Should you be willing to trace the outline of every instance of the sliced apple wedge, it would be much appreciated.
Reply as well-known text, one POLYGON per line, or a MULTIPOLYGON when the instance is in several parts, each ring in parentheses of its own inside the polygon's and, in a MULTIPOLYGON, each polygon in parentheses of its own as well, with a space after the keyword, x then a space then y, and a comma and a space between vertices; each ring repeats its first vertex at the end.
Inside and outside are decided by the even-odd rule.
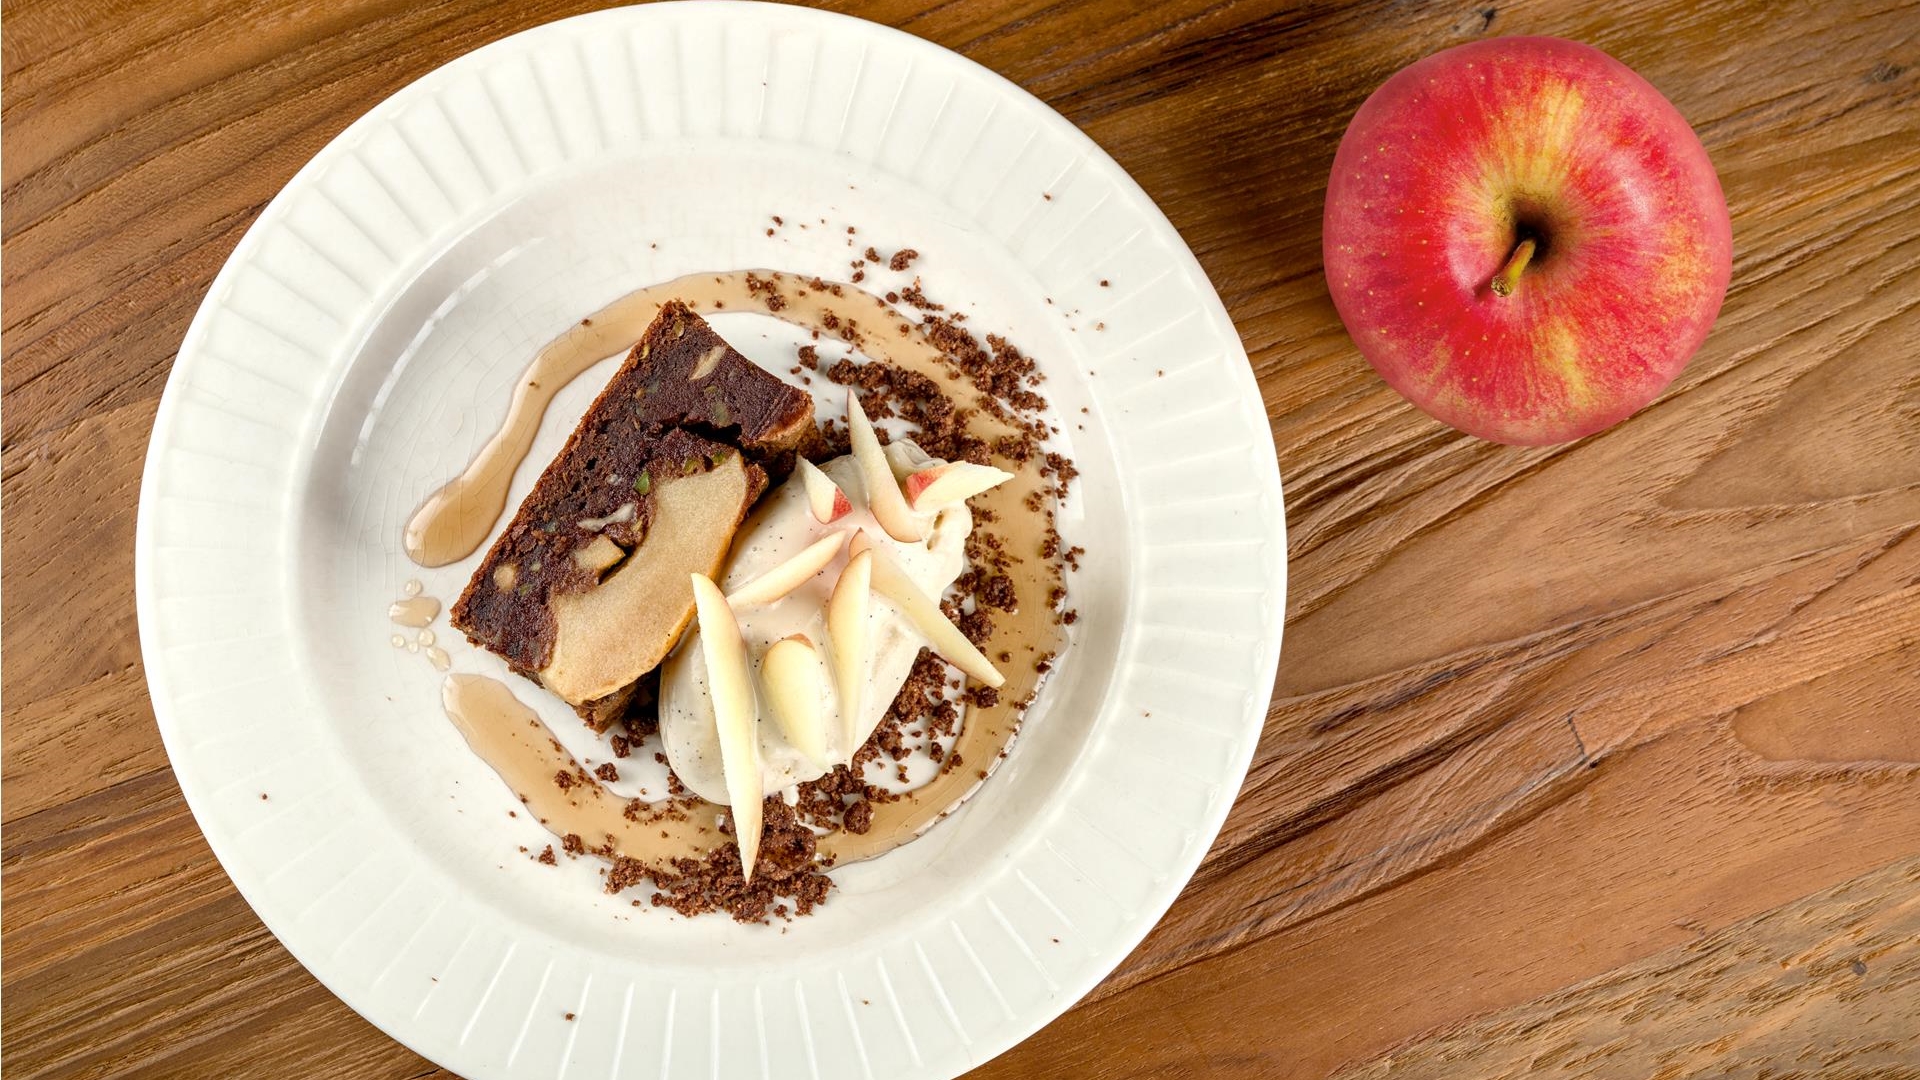
POLYGON ((1004 684, 1005 678, 991 663, 940 610, 938 605, 878 546, 869 541, 863 533, 856 533, 851 544, 854 559, 871 558, 871 588, 899 606, 908 619, 927 639, 932 650, 967 675, 991 687, 998 688, 1004 684))
POLYGON ((843 531, 821 538, 786 560, 739 587, 727 597, 731 604, 741 606, 769 604, 785 597, 821 571, 837 556, 847 539, 848 531, 843 531))
POLYGON ((797 471, 801 478, 814 516, 821 524, 829 524, 850 513, 852 508, 849 499, 834 481, 810 461, 800 457, 797 462, 797 471))
MULTIPOLYGON (((826 623, 829 636, 829 651, 844 730, 843 737, 849 757, 858 747, 855 736, 868 669, 868 623, 873 561, 872 553, 863 551, 852 556, 836 584, 826 609, 826 623)), ((864 535, 856 532, 854 543, 864 540, 864 535)))
POLYGON ((761 661, 761 682, 774 719, 789 742, 812 762, 824 770, 833 767, 826 753, 826 725, 823 697, 826 686, 822 676, 819 651, 807 636, 796 634, 775 642, 766 652, 761 661))
POLYGON ((937 510, 963 501, 1013 479, 1013 474, 1000 469, 964 461, 955 461, 932 466, 911 474, 904 483, 905 496, 911 509, 918 511, 937 510))
POLYGON ((764 795, 753 687, 745 647, 736 618, 724 595, 708 576, 694 572, 691 576, 703 654, 736 839, 745 880, 751 881, 761 840, 764 795))
POLYGON ((893 539, 905 543, 920 541, 926 533, 910 510, 870 421, 855 394, 849 391, 848 421, 851 452, 860 468, 870 509, 881 526, 893 539))

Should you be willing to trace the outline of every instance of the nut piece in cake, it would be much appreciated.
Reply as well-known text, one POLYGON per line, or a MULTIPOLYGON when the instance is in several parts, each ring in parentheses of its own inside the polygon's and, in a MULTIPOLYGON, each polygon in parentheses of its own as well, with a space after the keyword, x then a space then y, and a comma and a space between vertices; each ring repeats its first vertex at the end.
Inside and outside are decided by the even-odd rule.
POLYGON ((670 302, 636 344, 480 563, 450 615, 453 626, 574 706, 586 722, 602 730, 628 706, 635 682, 655 668, 677 640, 695 611, 689 575, 717 573, 741 520, 774 475, 790 471, 797 452, 818 440, 809 395, 766 372, 732 349, 700 318, 679 302, 670 302))

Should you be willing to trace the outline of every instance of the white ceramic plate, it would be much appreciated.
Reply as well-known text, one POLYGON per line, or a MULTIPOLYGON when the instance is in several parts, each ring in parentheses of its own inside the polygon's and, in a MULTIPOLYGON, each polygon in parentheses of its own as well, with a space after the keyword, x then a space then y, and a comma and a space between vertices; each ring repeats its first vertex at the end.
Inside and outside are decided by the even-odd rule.
MULTIPOLYGON (((178 779, 215 853, 265 924, 334 993, 396 1038, 466 1077, 952 1077, 1006 1049, 1063 1011, 1112 969, 1169 905, 1216 835, 1251 758, 1277 662, 1284 605, 1283 505, 1269 429, 1241 344, 1200 268, 1154 205, 1092 141, 1032 97, 961 57, 878 25, 799 9, 745 4, 664 5, 602 12, 537 28, 463 56, 379 104, 320 153, 266 209, 217 278, 183 343, 156 422, 140 500, 137 589, 144 660, 157 717, 178 779), (965 303, 976 332, 1001 331, 1042 362, 1068 447, 1086 475, 1062 528, 1089 553, 1072 584, 1078 634, 1006 764, 963 811, 899 853, 835 873, 840 888, 815 917, 771 928, 679 917, 599 892, 590 860, 543 868, 514 849, 548 842, 438 712, 438 673, 390 643, 385 607, 413 575, 443 599, 456 595, 473 561, 422 574, 398 550, 402 521, 428 491, 459 469, 504 412, 506 389, 539 344, 619 292, 691 270, 765 266, 839 276, 864 244, 917 247, 930 293, 965 303)), ((561 395, 516 486, 516 503, 611 368, 603 365, 561 395)), ((715 321, 749 356, 785 369, 793 342, 766 319, 742 315, 715 321)), ((444 626, 435 625, 458 670, 500 670, 444 626)), ((581 749, 580 727, 547 701, 547 717, 581 749)))

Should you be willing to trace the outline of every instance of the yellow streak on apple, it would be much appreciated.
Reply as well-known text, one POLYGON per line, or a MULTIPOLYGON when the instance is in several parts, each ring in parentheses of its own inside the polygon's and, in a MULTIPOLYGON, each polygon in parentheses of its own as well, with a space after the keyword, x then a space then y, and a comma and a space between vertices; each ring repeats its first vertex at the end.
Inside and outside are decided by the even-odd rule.
POLYGON ((1704 239, 1693 218, 1666 222, 1662 229, 1660 259, 1653 277, 1661 294, 1660 300, 1675 308, 1689 307, 1694 296, 1705 291, 1712 274, 1704 253, 1704 239))
POLYGON ((1592 403, 1593 392, 1582 366, 1579 343, 1564 320, 1551 320, 1535 333, 1534 348, 1536 362, 1542 370, 1555 377, 1564 387, 1565 409, 1570 415, 1579 415, 1592 403))
POLYGON ((1473 212, 1454 217, 1483 221, 1480 243, 1490 250, 1497 250, 1503 262, 1512 249, 1519 208, 1515 204, 1514 191, 1540 198, 1547 191, 1560 191, 1565 198, 1566 147, 1579 139, 1579 122, 1586 105, 1582 91, 1572 84, 1556 82, 1525 98, 1506 102, 1514 108, 1500 123, 1501 133, 1488 140, 1488 148, 1476 167, 1464 167, 1452 200, 1473 212), (1479 209, 1490 206, 1495 213, 1483 216, 1479 209))
POLYGON ((1515 114, 1508 125, 1516 137, 1495 140, 1495 145, 1505 145, 1509 156, 1498 164, 1507 182, 1538 190, 1550 190, 1563 185, 1569 156, 1566 149, 1579 140, 1579 121, 1585 107, 1583 91, 1567 82, 1555 81, 1519 102, 1523 109, 1515 114))

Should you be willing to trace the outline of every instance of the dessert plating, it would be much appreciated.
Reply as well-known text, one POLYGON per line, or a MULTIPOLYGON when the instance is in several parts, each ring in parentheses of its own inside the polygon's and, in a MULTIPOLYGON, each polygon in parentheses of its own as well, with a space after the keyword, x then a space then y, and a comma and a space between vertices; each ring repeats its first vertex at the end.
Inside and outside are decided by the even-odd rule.
POLYGON ((742 920, 804 912, 828 894, 828 867, 881 854, 920 834, 976 790, 1003 756, 1065 633, 1063 564, 1072 561, 1052 525, 1052 508, 1075 475, 1070 462, 1041 448, 1048 431, 1033 363, 999 337, 982 344, 915 285, 885 300, 847 285, 765 271, 693 276, 633 293, 591 316, 536 357, 502 433, 408 524, 408 551, 426 565, 420 538, 437 538, 442 562, 459 558, 457 539, 484 540, 461 511, 504 491, 498 451, 526 421, 525 397, 591 367, 590 354, 644 317, 646 331, 475 571, 451 618, 472 639, 564 699, 624 757, 659 731, 671 797, 661 801, 624 800, 603 786, 618 770, 580 766, 503 683, 468 674, 449 677, 443 703, 463 735, 572 854, 604 857, 609 892, 652 881, 652 903, 689 914, 722 909, 742 920), (757 310, 846 343, 869 359, 821 363, 817 346, 804 347, 792 374, 849 385, 846 422, 815 429, 807 393, 766 373, 724 344, 696 311, 757 310), (915 738, 936 764, 931 780, 905 785, 915 738), (912 438, 887 441, 867 413, 907 422, 912 438), (660 701, 637 691, 659 663, 660 701))

